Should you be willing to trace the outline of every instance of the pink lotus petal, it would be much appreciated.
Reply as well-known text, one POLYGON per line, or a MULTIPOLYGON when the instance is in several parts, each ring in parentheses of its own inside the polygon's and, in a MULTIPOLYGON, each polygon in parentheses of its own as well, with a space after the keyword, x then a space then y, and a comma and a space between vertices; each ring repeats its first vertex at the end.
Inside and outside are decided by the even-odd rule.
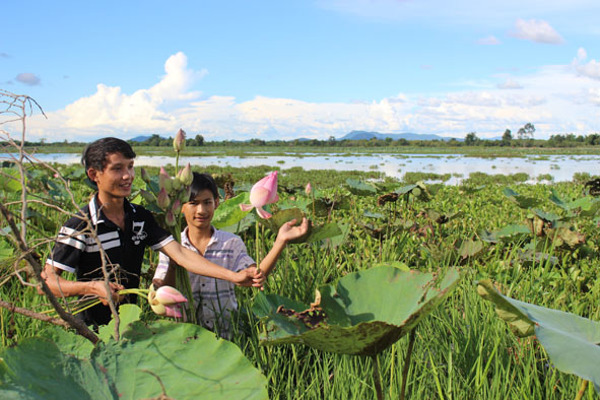
POLYGON ((267 204, 271 194, 268 190, 263 187, 254 187, 250 193, 249 199, 251 204, 255 207, 261 207, 267 204))
POLYGON ((268 219, 268 218, 272 217, 272 214, 271 214, 260 207, 256 207, 257 214, 262 218, 264 219, 268 219))
POLYGON ((165 309, 166 310, 165 315, 168 317, 180 318, 182 317, 182 313, 180 312, 179 307, 178 305, 167 305, 166 304, 165 309))
POLYGON ((249 211, 253 209, 254 207, 254 206, 247 204, 240 204, 240 207, 242 211, 249 211))
POLYGON ((175 304, 187 302, 187 299, 176 289, 170 286, 162 286, 156 291, 156 295, 155 297, 157 301, 166 306, 175 304))

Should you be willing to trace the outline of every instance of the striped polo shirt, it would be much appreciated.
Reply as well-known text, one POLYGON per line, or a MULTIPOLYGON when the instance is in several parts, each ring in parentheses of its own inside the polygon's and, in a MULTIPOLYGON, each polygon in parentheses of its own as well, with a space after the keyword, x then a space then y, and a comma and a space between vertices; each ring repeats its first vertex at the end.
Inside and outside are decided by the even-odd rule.
MULTIPOLYGON (((140 276, 145 246, 157 250, 174 240, 172 235, 158 225, 150 212, 141 206, 130 203, 124 199, 125 223, 124 231, 106 217, 98 203, 97 194, 77 215, 71 218, 61 227, 54 247, 47 261, 52 266, 75 274, 78 281, 103 280, 101 247, 104 251, 106 268, 112 281, 120 283, 126 288, 138 288, 140 281, 140 276), (90 224, 81 216, 86 215, 90 224)), ((108 323, 112 317, 108 306, 98 305, 88 310, 83 319, 89 324, 99 325, 108 323)))
MULTIPOLYGON (((238 305, 235 293, 235 283, 219 279, 207 277, 189 272, 191 288, 193 293, 194 304, 198 310, 197 319, 202 326, 217 333, 222 337, 227 339, 231 339, 231 312, 237 309, 238 305)), ((205 252, 204 257, 209 261, 235 272, 245 269, 256 263, 247 253, 247 249, 241 238, 235 234, 213 228, 213 233, 205 252)), ((164 278, 169 264, 169 257, 161 253, 159 257, 159 261, 154 278, 164 278)), ((181 234, 181 245, 199 254, 198 250, 193 246, 188 237, 188 227, 181 234)))

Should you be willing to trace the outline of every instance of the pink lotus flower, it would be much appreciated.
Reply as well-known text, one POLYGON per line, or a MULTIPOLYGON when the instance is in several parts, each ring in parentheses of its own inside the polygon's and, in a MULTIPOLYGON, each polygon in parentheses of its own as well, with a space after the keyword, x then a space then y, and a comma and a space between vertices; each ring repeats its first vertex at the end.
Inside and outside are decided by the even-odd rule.
POLYGON ((158 315, 163 315, 170 317, 181 318, 182 316, 179 305, 188 301, 178 290, 170 286, 162 286, 158 289, 154 291, 154 286, 151 286, 148 296, 148 300, 153 311, 158 315))
POLYGON ((305 192, 308 196, 310 194, 312 190, 312 186, 311 186, 310 182, 308 182, 305 188, 305 192))
POLYGON ((277 180, 278 172, 274 171, 256 183, 251 190, 249 199, 251 204, 240 204, 241 209, 244 211, 249 211, 253 208, 256 208, 257 214, 262 218, 269 218, 273 215, 262 209, 263 206, 277 202, 279 198, 277 192, 277 180))
POLYGON ((164 305, 170 305, 179 303, 183 303, 187 302, 186 297, 181 294, 178 290, 170 286, 162 286, 156 290, 155 299, 164 305))

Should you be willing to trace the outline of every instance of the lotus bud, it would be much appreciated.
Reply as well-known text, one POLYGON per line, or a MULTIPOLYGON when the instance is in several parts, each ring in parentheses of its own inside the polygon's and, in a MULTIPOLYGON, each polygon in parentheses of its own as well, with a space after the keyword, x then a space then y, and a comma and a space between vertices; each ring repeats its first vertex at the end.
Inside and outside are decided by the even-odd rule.
POLYGON ((142 179, 145 183, 150 184, 151 180, 151 178, 147 171, 142 166, 141 171, 141 175, 142 179))
POLYGON ((174 138, 173 145, 174 149, 177 153, 181 151, 185 146, 186 142, 185 143, 186 132, 181 129, 180 128, 174 138))
POLYGON ((178 174, 178 178, 184 186, 190 186, 193 180, 193 174, 192 172, 190 163, 188 163, 178 174))
POLYGON ((274 171, 256 183, 251 189, 249 198, 251 205, 244 204, 240 204, 240 208, 244 211, 248 211, 256 207, 257 214, 262 218, 270 218, 272 215, 261 208, 265 205, 274 203, 278 201, 277 186, 277 176, 278 172, 274 171))
POLYGON ((157 199, 155 195, 152 193, 142 189, 140 190, 140 194, 147 204, 155 204, 157 203, 157 199))
POLYGON ((157 197, 157 203, 160 208, 164 210, 168 208, 170 204, 170 199, 168 194, 167 191, 163 188, 164 189, 160 189, 160 190, 157 197))
POLYGON ((168 193, 172 188, 172 182, 170 177, 164 168, 165 167, 161 167, 159 175, 159 188, 161 189, 165 189, 168 193))
POLYGON ((312 188, 310 182, 308 182, 305 188, 305 193, 308 195, 312 192, 312 188))
POLYGON ((176 178, 171 181, 172 185, 172 189, 175 191, 177 191, 181 189, 182 185, 181 181, 177 178, 176 178))
POLYGON ((180 293, 176 288, 169 286, 162 286, 156 290, 155 298, 163 305, 170 305, 187 302, 187 298, 180 293))
POLYGON ((171 209, 175 215, 180 214, 181 212, 182 204, 180 199, 175 199, 172 204, 172 205, 171 209))
POLYGON ((176 219, 174 214, 172 210, 168 210, 165 215, 165 221, 168 227, 174 227, 176 224, 176 219))

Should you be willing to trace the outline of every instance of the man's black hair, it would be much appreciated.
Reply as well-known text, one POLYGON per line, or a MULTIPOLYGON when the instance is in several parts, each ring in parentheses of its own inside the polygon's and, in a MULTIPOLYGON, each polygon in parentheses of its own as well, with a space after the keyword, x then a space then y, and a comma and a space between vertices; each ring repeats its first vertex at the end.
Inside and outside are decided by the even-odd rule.
POLYGON ((118 153, 122 154, 126 158, 132 159, 136 157, 136 153, 132 149, 131 145, 124 140, 112 137, 107 137, 95 141, 87 145, 83 153, 81 161, 86 171, 90 168, 93 168, 99 171, 103 171, 106 165, 106 159, 109 154, 118 153))
POLYGON ((188 201, 193 201, 198 195, 202 191, 207 189, 211 191, 215 200, 219 198, 218 188, 214 180, 211 175, 203 173, 193 172, 193 180, 190 187, 190 196, 188 201))

